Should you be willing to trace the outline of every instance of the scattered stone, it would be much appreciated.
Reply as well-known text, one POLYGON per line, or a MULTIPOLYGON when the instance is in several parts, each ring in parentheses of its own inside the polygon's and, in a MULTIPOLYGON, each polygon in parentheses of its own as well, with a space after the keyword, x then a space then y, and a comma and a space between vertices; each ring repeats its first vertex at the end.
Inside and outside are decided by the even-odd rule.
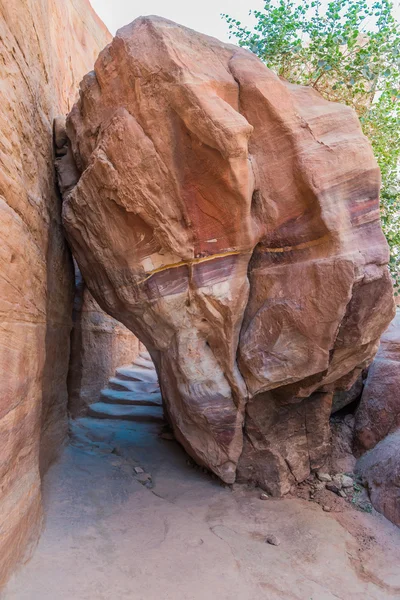
POLYGON ((314 487, 315 492, 321 491, 321 490, 325 489, 326 484, 324 483, 326 482, 319 482, 315 484, 314 487))
POLYGON ((325 505, 323 507, 323 511, 327 512, 331 512, 331 508, 329 506, 325 505))
POLYGON ((353 479, 349 476, 345 475, 342 475, 342 487, 344 488, 348 488, 353 487, 354 481, 353 483, 353 479))
POLYGON ((269 498, 268 494, 264 493, 262 493, 260 494, 260 498, 261 500, 265 500, 269 499, 269 498))
POLYGON ((339 490, 338 495, 343 498, 347 498, 347 496, 344 490, 339 490))
POLYGON ((350 427, 352 427, 354 426, 355 418, 353 414, 346 414, 344 418, 344 422, 350 427))
POLYGON ((331 476, 327 473, 319 472, 317 472, 317 476, 320 482, 331 482, 332 480, 331 476))
POLYGON ((326 485, 326 489, 336 494, 339 494, 340 489, 336 484, 332 482, 328 482, 326 485))
POLYGON ((341 474, 337 474, 333 476, 332 480, 335 485, 338 489, 339 490, 343 487, 342 482, 342 476, 341 474))
POLYGON ((280 541, 279 538, 272 534, 268 534, 265 540, 266 542, 267 543, 271 545, 278 546, 280 545, 280 541))
POLYGON ((204 544, 204 543, 203 539, 199 538, 195 538, 186 542, 189 547, 197 547, 204 544))
POLYGON ((136 478, 140 483, 146 483, 150 481, 151 481, 151 475, 150 475, 147 473, 143 472, 143 473, 138 474, 136 478))
POLYGON ((144 469, 140 467, 134 467, 134 470, 136 474, 140 474, 144 473, 144 469))

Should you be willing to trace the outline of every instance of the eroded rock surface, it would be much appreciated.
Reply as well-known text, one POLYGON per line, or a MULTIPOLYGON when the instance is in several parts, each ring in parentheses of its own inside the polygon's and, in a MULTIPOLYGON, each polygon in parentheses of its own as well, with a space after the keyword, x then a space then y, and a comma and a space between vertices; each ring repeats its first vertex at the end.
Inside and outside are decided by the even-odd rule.
POLYGON ((395 524, 400 527, 400 429, 396 432, 391 434, 381 441, 372 449, 362 456, 357 463, 357 472, 362 478, 365 485, 367 486, 373 506, 395 524))
POLYGON ((61 225, 61 202, 57 194, 53 166, 52 126, 55 115, 69 111, 76 97, 78 81, 93 64, 94 59, 110 38, 109 33, 93 12, 87 0, 37 0, 33 2, 0 0, 0 78, 1 82, 0 147, 0 419, 0 585, 23 554, 29 542, 35 540, 41 525, 40 471, 44 471, 57 454, 67 432, 67 379, 73 291, 72 261, 66 246, 61 225))
POLYGON ((383 334, 377 355, 369 369, 360 404, 356 412, 355 431, 355 449, 358 455, 372 448, 389 434, 400 428, 400 309, 396 315, 386 332, 383 334))
POLYGON ((121 29, 81 83, 80 100, 69 115, 67 127, 72 148, 64 167, 69 174, 72 153, 81 178, 75 187, 65 186, 63 216, 67 234, 87 284, 101 307, 132 330, 150 351, 158 372, 166 411, 177 438, 197 462, 207 466, 227 482, 234 482, 237 472, 279 495, 324 463, 329 449, 329 421, 333 391, 348 390, 375 354, 381 334, 394 314, 392 288, 387 270, 388 250, 379 222, 379 170, 353 110, 324 100, 314 90, 284 83, 251 53, 155 17, 144 17, 121 29))

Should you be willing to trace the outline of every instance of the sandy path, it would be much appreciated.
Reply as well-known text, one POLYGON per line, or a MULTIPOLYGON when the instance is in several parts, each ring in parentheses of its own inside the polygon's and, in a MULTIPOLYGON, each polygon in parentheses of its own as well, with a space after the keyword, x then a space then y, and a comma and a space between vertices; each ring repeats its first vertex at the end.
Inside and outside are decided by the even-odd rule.
POLYGON ((259 500, 259 491, 236 486, 234 491, 187 464, 187 457, 176 443, 157 437, 159 426, 82 418, 75 427, 75 439, 46 477, 44 488, 46 522, 43 534, 33 558, 14 576, 2 596, 3 600, 256 600, 367 600, 400 598, 400 531, 383 518, 349 509, 340 514, 324 513, 318 505, 298 499, 282 500, 259 500), (135 479, 134 466, 142 466, 152 477, 154 487, 148 490, 135 479), (264 538, 271 533, 279 538, 279 546, 268 545, 264 538))

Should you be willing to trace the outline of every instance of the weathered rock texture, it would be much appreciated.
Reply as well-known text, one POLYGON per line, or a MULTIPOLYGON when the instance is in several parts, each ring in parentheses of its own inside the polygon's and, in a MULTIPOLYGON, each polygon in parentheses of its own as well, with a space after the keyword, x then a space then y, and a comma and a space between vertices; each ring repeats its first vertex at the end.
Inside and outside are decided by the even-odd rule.
POLYGON ((52 125, 54 115, 68 111, 76 94, 77 82, 93 63, 94 58, 109 39, 109 34, 93 12, 87 0, 21 0, 17 1, 0 0, 0 70, 1 92, 0 130, 0 369, 0 585, 37 533, 41 522, 40 467, 43 471, 54 457, 66 434, 67 378, 73 290, 72 264, 61 229, 60 201, 57 195, 53 170, 52 125))
POLYGON ((114 319, 102 311, 88 290, 83 281, 80 272, 76 268, 76 281, 73 318, 73 327, 71 347, 71 359, 68 377, 68 406, 70 414, 73 418, 86 414, 89 405, 99 399, 101 390, 106 386, 110 377, 114 375, 115 369, 122 365, 132 363, 139 353, 139 341, 134 334, 114 319))
POLYGON ((387 331, 383 334, 377 355, 369 369, 360 404, 356 412, 355 429, 355 450, 358 455, 372 448, 389 434, 400 428, 400 310, 398 310, 396 316, 391 323, 387 331))
POLYGON ((136 333, 149 349, 158 371, 166 412, 177 437, 192 456, 229 483, 238 477, 253 480, 278 495, 324 463, 329 447, 329 418, 334 390, 349 389, 376 352, 380 336, 394 314, 392 290, 387 269, 388 249, 379 224, 379 169, 352 109, 326 101, 310 88, 293 86, 279 79, 248 51, 212 39, 157 17, 145 17, 120 30, 81 84, 80 99, 68 117, 67 129, 80 178, 75 188, 64 186, 63 220, 84 278, 100 306, 136 333))
MULTIPOLYGON (((348 405, 359 400, 363 391, 363 374, 361 373, 353 384, 348 390, 344 390, 338 391, 334 394, 332 406, 332 413, 335 413, 343 408, 348 405)), ((364 371, 365 376, 366 371, 364 371)))
POLYGON ((368 488, 372 504, 376 509, 387 517, 387 518, 400 527, 400 429, 394 433, 389 435, 361 457, 357 463, 356 469, 358 473, 362 478, 364 483, 368 488))

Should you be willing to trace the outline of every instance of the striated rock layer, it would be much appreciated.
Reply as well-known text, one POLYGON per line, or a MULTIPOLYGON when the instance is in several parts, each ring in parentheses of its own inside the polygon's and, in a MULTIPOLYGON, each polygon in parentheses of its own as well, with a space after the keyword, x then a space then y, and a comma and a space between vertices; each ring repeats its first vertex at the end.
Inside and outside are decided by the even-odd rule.
POLYGON ((41 522, 40 474, 54 458, 67 433, 67 379, 73 291, 72 263, 65 243, 61 225, 61 208, 52 166, 53 158, 52 125, 55 115, 69 111, 76 96, 78 81, 93 64, 95 56, 111 37, 93 12, 87 0, 37 0, 33 2, 0 0, 0 70, 1 92, 0 130, 0 369, 0 585, 24 553, 28 543, 36 538, 41 522))
POLYGON ((101 307, 132 330, 149 349, 158 371, 166 412, 178 439, 193 457, 229 483, 238 478, 255 481, 274 494, 282 494, 323 464, 329 449, 329 418, 334 391, 348 390, 377 351, 380 336, 394 314, 392 288, 387 270, 388 250, 379 222, 379 170, 353 110, 324 100, 311 88, 290 85, 277 77, 253 54, 156 17, 144 17, 121 29, 81 83, 80 98, 68 117, 67 128, 71 146, 60 172, 68 175, 64 188, 63 222, 84 278, 101 307))

